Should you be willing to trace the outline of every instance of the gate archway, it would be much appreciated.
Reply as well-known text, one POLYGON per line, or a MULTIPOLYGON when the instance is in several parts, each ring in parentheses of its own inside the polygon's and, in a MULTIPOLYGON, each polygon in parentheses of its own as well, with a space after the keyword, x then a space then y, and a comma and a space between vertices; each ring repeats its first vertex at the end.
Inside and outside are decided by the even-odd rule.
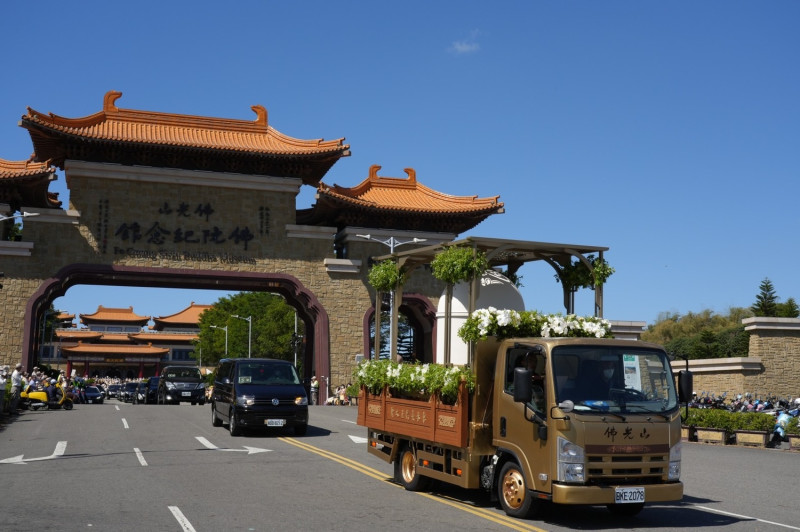
MULTIPOLYGON (((410 238, 428 245, 448 242, 504 208, 498 197, 450 196, 418 184, 413 168, 404 169, 408 178, 378 177, 379 165, 370 166, 368 177, 353 188, 326 185, 321 180, 338 160, 351 154, 343 139, 296 139, 280 133, 269 124, 266 108, 254 105, 255 120, 224 119, 117 108, 121 92, 106 93, 101 111, 85 117, 69 118, 28 108, 19 125, 29 131, 35 153, 29 161, 0 161, 0 269, 5 275, 0 312, 0 347, 6 360, 32 362, 36 354, 36 328, 48 304, 77 284, 202 288, 267 291, 282 294, 306 324, 305 367, 332 382, 347 382, 358 355, 364 352, 364 314, 373 305, 367 274, 370 258, 383 253, 384 247, 359 236, 410 238), (67 207, 47 188, 62 170, 70 193, 67 207), (310 209, 296 209, 297 196, 304 185, 316 188, 316 202, 310 209), (27 211, 36 216, 25 220, 22 235, 13 234, 8 217, 27 211)), ((413 274, 404 288, 428 300, 433 309, 444 286, 426 274, 413 274)), ((415 312, 416 319, 431 319, 427 312, 415 312)), ((432 335, 433 320, 421 328, 432 335)))
MULTIPOLYGON (((314 294, 293 276, 286 274, 247 272, 223 272, 208 270, 196 270, 131 267, 114 265, 72 264, 61 269, 51 278, 46 280, 28 301, 25 316, 25 336, 23 340, 23 353, 37 353, 36 326, 53 300, 65 294, 70 287, 81 284, 171 288, 185 288, 240 291, 262 291, 280 294, 297 312, 299 317, 306 325, 305 338, 304 367, 308 374, 314 368, 322 375, 328 375, 330 370, 329 355, 329 316, 314 294)), ((26 366, 30 367, 31 362, 27 361, 26 366)))

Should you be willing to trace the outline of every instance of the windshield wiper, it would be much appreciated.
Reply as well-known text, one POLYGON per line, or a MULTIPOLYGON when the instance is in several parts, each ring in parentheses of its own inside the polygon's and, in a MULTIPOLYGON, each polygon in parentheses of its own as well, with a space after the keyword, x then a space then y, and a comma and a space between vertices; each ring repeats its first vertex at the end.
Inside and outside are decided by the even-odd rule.
POLYGON ((591 404, 587 404, 587 402, 581 402, 578 406, 589 408, 592 412, 596 412, 604 414, 607 414, 615 416, 619 418, 624 422, 626 421, 626 417, 621 414, 615 412, 611 412, 608 410, 608 406, 602 407, 595 405, 591 404))
POLYGON ((641 405, 627 404, 626 406, 626 410, 630 410, 633 408, 642 409, 639 411, 643 412, 661 416, 662 417, 667 420, 671 418, 665 413, 652 410, 641 405))

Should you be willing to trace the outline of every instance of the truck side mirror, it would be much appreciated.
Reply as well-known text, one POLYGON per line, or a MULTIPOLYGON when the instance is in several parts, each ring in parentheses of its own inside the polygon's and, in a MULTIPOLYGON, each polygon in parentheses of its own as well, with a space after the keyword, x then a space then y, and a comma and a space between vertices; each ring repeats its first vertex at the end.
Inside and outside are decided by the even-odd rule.
POLYGON ((532 397, 532 370, 524 368, 515 368, 513 378, 514 387, 513 398, 515 402, 527 403, 531 401, 532 397))
POLYGON ((688 403, 692 401, 693 395, 693 376, 691 371, 685 370, 679 371, 678 386, 679 402, 684 403, 688 403))

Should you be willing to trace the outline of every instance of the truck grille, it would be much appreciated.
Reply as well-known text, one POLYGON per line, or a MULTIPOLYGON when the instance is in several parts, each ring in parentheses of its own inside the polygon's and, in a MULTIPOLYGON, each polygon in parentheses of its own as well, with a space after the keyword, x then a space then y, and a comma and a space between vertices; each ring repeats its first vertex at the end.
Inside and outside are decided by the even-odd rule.
POLYGON ((587 455, 587 482, 591 484, 600 485, 612 484, 617 485, 659 483, 666 477, 669 463, 669 455, 587 455))

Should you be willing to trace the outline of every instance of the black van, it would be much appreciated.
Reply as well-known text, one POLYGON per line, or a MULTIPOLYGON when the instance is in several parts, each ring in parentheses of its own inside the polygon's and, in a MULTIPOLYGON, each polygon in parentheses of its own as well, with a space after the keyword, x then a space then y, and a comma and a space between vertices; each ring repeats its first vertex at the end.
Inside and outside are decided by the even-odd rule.
POLYGON ((213 426, 220 426, 227 422, 231 436, 238 436, 244 428, 293 428, 295 435, 305 435, 308 424, 308 400, 305 389, 293 364, 287 361, 265 358, 238 358, 234 359, 222 359, 217 367, 211 400, 211 418, 213 426))
POLYGON ((158 383, 157 400, 157 404, 178 404, 182 402, 189 402, 193 405, 198 404, 203 405, 205 402, 205 384, 204 379, 197 367, 191 366, 167 366, 162 369, 158 383))

